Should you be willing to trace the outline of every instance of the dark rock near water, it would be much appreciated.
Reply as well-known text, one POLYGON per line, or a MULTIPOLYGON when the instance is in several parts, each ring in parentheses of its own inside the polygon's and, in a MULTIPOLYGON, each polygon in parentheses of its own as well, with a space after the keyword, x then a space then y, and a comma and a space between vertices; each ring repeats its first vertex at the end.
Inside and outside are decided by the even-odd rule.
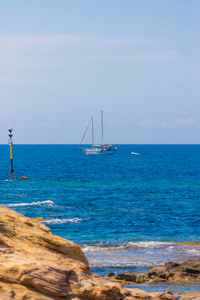
POLYGON ((28 180, 28 177, 24 176, 22 176, 21 175, 20 180, 28 180))
POLYGON ((164 266, 151 268, 149 272, 145 273, 134 272, 126 273, 122 273, 112 277, 118 281, 124 281, 132 283, 156 282, 175 281, 193 281, 197 280, 200 281, 200 259, 196 259, 194 260, 188 260, 181 262, 167 262, 164 266))
POLYGON ((146 282, 146 274, 144 273, 130 272, 129 273, 125 273, 117 274, 119 275, 115 276, 115 279, 119 280, 123 280, 127 282, 143 283, 146 282))
POLYGON ((147 275, 150 279, 156 279, 164 281, 171 280, 200 280, 200 259, 197 259, 193 260, 187 260, 179 263, 175 262, 168 262, 162 267, 155 267, 151 269, 150 270, 147 275))
POLYGON ((114 277, 116 275, 112 272, 108 273, 106 277, 114 277))

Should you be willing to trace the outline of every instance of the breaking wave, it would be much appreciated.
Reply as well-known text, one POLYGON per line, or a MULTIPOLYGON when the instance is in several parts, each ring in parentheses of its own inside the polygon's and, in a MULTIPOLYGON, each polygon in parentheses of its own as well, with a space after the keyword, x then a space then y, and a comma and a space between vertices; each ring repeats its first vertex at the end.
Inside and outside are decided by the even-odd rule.
POLYGON ((45 200, 47 201, 41 201, 29 203, 22 203, 8 204, 4 206, 9 207, 16 207, 31 206, 42 206, 40 205, 52 206, 56 204, 54 202, 50 200, 45 200))
POLYGON ((60 219, 56 218, 54 219, 52 219, 41 221, 41 223, 48 224, 58 224, 73 223, 78 223, 83 221, 83 219, 79 218, 64 219, 60 219))
POLYGON ((141 242, 132 242, 124 243, 120 245, 114 245, 107 243, 99 243, 95 245, 84 245, 83 244, 82 249, 87 252, 106 251, 119 251, 127 249, 140 248, 153 248, 153 249, 157 248, 168 247, 175 244, 170 242, 166 242, 148 241, 145 241, 141 242))

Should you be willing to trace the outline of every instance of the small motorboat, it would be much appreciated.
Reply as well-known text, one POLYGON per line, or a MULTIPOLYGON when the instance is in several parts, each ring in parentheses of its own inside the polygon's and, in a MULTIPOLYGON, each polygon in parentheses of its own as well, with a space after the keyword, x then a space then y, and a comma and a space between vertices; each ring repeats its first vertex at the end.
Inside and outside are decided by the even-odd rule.
POLYGON ((131 154, 137 155, 141 155, 141 153, 139 153, 131 152, 131 154))

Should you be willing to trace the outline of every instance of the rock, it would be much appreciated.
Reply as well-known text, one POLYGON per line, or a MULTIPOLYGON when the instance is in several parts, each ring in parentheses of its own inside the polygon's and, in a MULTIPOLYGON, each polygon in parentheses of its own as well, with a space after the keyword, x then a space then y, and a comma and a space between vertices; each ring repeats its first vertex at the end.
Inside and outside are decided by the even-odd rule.
POLYGON ((30 219, 40 221, 44 221, 46 220, 42 217, 37 217, 36 218, 32 218, 30 219))
POLYGON ((112 278, 116 275, 112 272, 111 272, 107 274, 106 277, 111 278, 112 278))
POLYGON ((57 300, 61 299, 76 300, 134 300, 138 299, 149 300, 158 300, 160 299, 175 300, 180 298, 173 295, 169 292, 157 293, 147 293, 138 289, 128 289, 119 284, 92 274, 87 259, 79 246, 72 242, 55 235, 51 234, 50 229, 37 221, 27 218, 16 212, 5 207, 0 206, 0 300, 12 300, 10 299, 19 300, 25 299, 34 300, 57 300))
POLYGON ((171 281, 180 281, 185 282, 197 280, 200 281, 200 259, 197 259, 193 260, 188 260, 181 262, 167 262, 164 266, 156 267, 151 268, 149 272, 145 273, 134 272, 124 273, 119 274, 115 276, 114 277, 115 280, 119 282, 123 282, 123 281, 131 283, 151 283, 171 281))
POLYGON ((28 180, 28 177, 24 176, 22 176, 21 175, 20 180, 28 180))
POLYGON ((119 274, 116 276, 115 277, 116 280, 129 282, 133 283, 131 282, 138 283, 143 283, 147 281, 146 278, 146 274, 144 273, 130 272, 128 273, 123 273, 119 274))
POLYGON ((181 262, 168 262, 162 267, 155 267, 151 269, 148 273, 148 277, 154 280, 171 281, 186 280, 184 281, 191 280, 200 280, 200 259, 197 259, 193 260, 188 260, 181 262))
POLYGON ((182 295, 183 298, 180 299, 182 299, 185 300, 183 299, 188 300, 199 300, 200 298, 200 292, 196 291, 186 291, 188 292, 184 292, 182 295))

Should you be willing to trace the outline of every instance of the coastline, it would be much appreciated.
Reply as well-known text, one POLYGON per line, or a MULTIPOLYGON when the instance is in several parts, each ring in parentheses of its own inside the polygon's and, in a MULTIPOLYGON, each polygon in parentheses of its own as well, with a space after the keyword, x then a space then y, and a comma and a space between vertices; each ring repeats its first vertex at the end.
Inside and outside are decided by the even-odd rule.
POLYGON ((101 300, 128 299, 132 300, 136 299, 161 299, 178 300, 179 297, 169 292, 153 293, 147 293, 138 289, 125 289, 122 285, 92 274, 87 260, 79 246, 74 243, 52 234, 49 228, 35 220, 26 217, 8 208, 1 206, 0 215, 0 289, 1 295, 10 299, 20 299, 24 298, 33 299, 63 299, 92 299, 101 300))
POLYGON ((187 242, 172 242, 146 241, 140 242, 116 243, 100 243, 96 242, 95 245, 85 245, 81 247, 89 261, 93 272, 102 276, 106 276, 109 272, 113 272, 116 274, 124 272, 147 272, 150 268, 163 265, 167 262, 174 261, 180 262, 189 259, 195 259, 199 257, 200 247, 199 243, 187 242))
MULTIPOLYGON (((31 299, 62 299, 97 299, 101 300, 128 299, 132 300, 137 299, 167 299, 171 300, 186 299, 190 299, 191 294, 194 299, 199 299, 193 297, 194 293, 187 293, 187 297, 178 295, 174 295, 170 292, 147 293, 137 288, 132 289, 123 287, 121 284, 100 277, 92 274, 87 259, 79 246, 74 243, 52 234, 49 228, 37 221, 26 217, 8 208, 1 206, 0 215, 0 291, 2 296, 9 297, 13 299, 22 299, 22 296, 31 299)), ((155 274, 155 267, 153 272, 151 269, 151 274, 155 274)), ((200 292, 195 294, 199 298, 200 292)))
MULTIPOLYGON (((180 262, 188 258, 194 259, 200 256, 199 237, 198 223, 199 217, 199 169, 196 162, 199 161, 199 147, 173 147, 173 151, 170 152, 171 147, 141 147, 142 156, 137 158, 130 155, 131 146, 121 146, 115 156, 108 158, 89 158, 80 154, 74 146, 60 146, 44 147, 21 146, 16 148, 18 163, 17 173, 22 172, 30 177, 28 181, 1 181, 1 203, 6 207, 12 208, 23 215, 32 218, 43 218, 42 224, 48 226, 53 234, 71 240, 81 247, 90 264, 93 273, 102 277, 113 270, 116 274, 127 271, 148 271, 151 267, 164 265, 165 262, 174 261, 180 262), (31 170, 27 168, 26 153, 33 163, 31 170)), ((144 286, 144 290, 150 292, 160 292, 174 287, 163 283, 156 287, 151 284, 144 286)), ((6 176, 7 162, 5 158, 2 162, 2 176, 6 176)), ((7 149, 3 149, 6 158, 7 149)), ((137 288, 141 288, 142 284, 138 286, 134 284, 137 288)), ((175 289, 171 291, 176 293, 175 289)))

